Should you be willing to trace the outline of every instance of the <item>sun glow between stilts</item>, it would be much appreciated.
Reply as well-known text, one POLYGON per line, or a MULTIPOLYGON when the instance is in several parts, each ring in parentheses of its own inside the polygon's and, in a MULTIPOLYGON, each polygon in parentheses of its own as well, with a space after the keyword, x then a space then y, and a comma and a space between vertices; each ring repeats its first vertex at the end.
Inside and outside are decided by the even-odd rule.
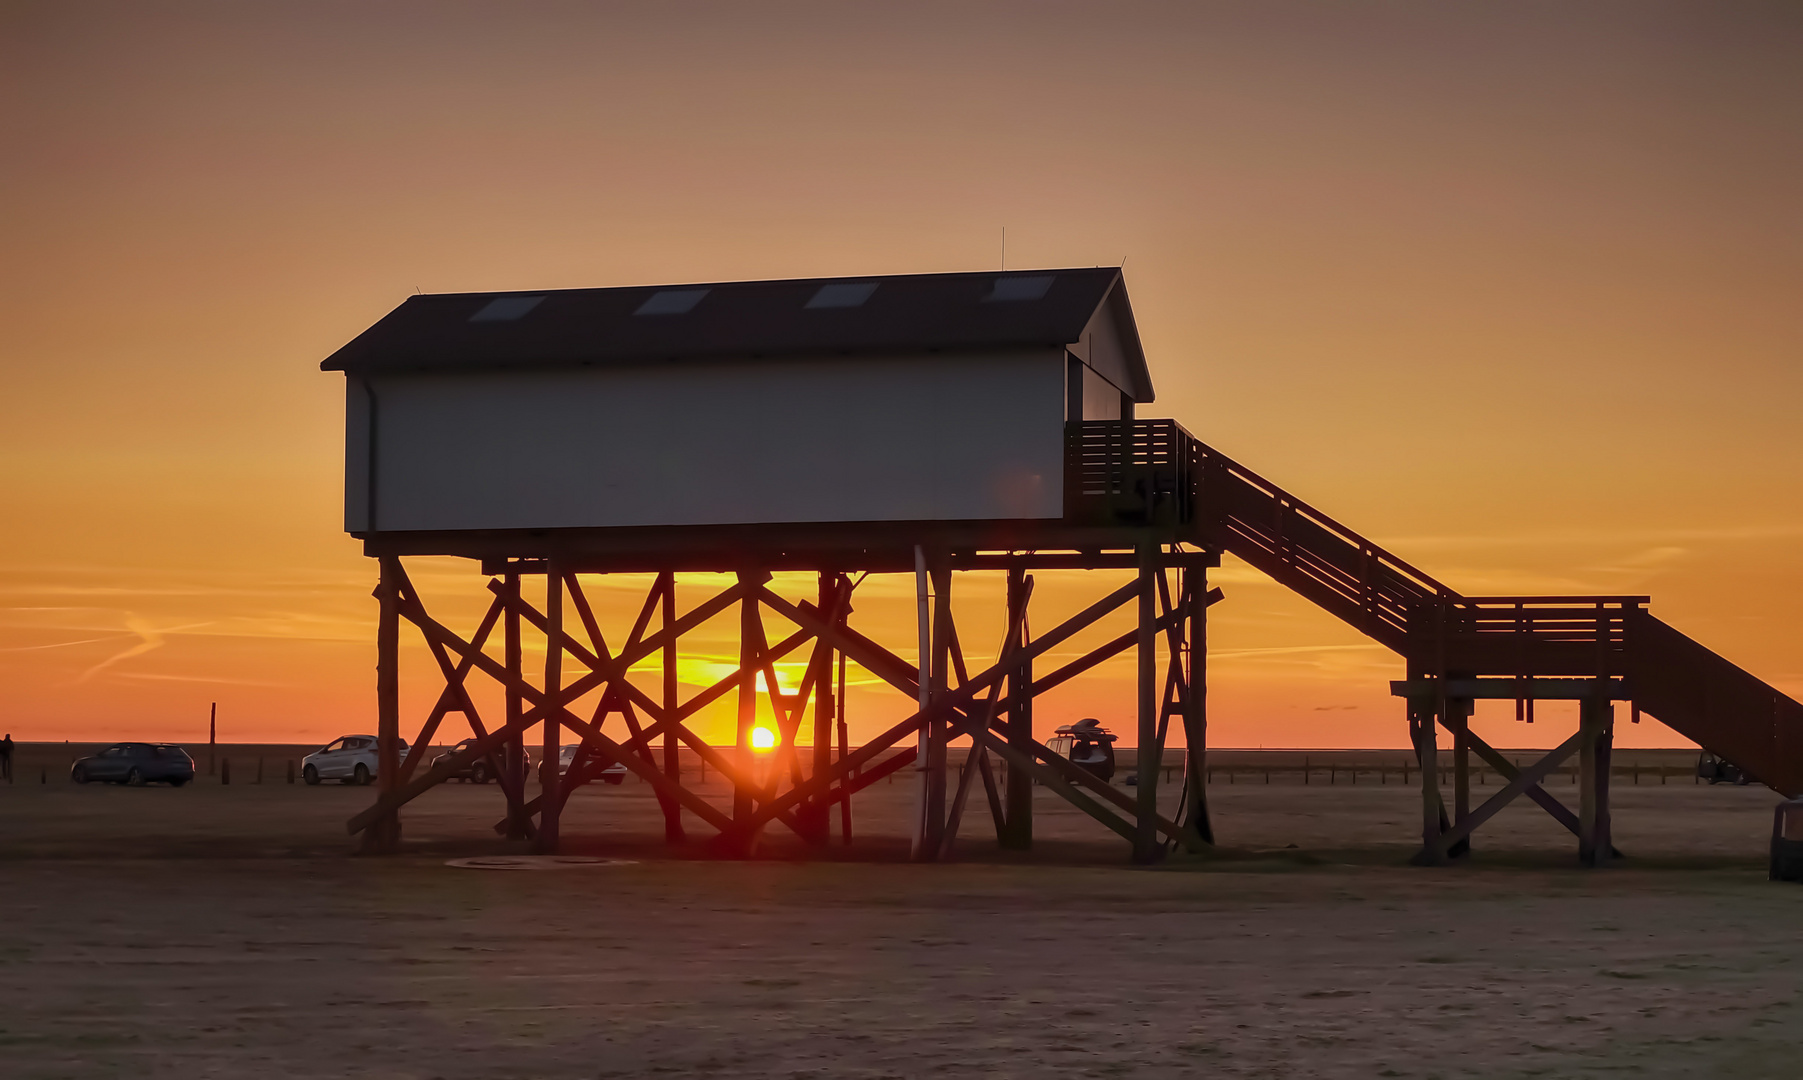
POLYGON ((750 740, 752 748, 757 751, 770 751, 776 746, 776 735, 772 730, 766 727, 759 726, 752 729, 750 740))

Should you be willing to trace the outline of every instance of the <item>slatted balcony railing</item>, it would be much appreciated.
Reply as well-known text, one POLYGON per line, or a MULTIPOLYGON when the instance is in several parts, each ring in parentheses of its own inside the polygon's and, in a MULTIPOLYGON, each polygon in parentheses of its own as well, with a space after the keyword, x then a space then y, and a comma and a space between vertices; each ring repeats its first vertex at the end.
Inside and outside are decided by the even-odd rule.
POLYGON ((1194 483, 1192 472, 1194 439, 1173 420, 1075 421, 1066 425, 1065 500, 1067 521, 1084 524, 1182 526, 1192 523, 1194 483))

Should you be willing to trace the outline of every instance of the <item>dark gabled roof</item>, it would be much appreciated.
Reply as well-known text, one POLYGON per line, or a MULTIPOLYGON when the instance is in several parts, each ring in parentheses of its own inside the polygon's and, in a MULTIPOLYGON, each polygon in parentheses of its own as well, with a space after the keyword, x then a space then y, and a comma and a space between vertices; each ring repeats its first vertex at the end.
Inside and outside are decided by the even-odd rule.
POLYGON ((1127 387, 1136 400, 1151 401, 1151 383, 1119 269, 1109 268, 803 279, 526 292, 415 295, 322 362, 322 369, 359 373, 618 363, 654 360, 867 354, 1070 345, 1076 343, 1104 305, 1109 306, 1136 386, 1127 387))

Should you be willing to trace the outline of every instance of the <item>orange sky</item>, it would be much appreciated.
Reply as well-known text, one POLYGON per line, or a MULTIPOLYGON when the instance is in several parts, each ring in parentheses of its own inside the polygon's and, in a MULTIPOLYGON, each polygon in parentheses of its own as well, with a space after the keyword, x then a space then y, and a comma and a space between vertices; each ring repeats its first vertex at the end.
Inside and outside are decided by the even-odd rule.
MULTIPOLYGON (((1009 266, 1125 264, 1160 397, 1152 408, 1464 592, 1650 592, 1654 612, 1795 696, 1802 696, 1803 388, 1803 13, 1793 5, 1324 4, 498 5, 25 5, 0 10, 0 726, 19 738, 204 738, 207 703, 218 700, 226 739, 318 739, 373 726, 373 568, 339 529, 341 382, 316 363, 410 293, 995 267, 1004 225, 1009 266)), ((1214 625, 1213 736, 1218 745, 1400 745, 1396 659, 1243 568, 1225 566, 1214 625)), ((1128 722, 1131 686, 1117 666, 1042 711, 1128 722)), ((909 652, 908 582, 873 580, 859 617, 909 652)), ((419 570, 460 619, 472 618, 481 579, 450 562, 419 570)), ((1100 579, 1045 583, 1047 611, 1106 591, 1100 579)), ((865 733, 907 702, 866 690, 852 704, 865 733)), ((1629 746, 1675 741, 1651 723, 1621 733, 1629 746)), ((1511 745, 1550 741, 1500 721, 1491 736, 1511 745)))

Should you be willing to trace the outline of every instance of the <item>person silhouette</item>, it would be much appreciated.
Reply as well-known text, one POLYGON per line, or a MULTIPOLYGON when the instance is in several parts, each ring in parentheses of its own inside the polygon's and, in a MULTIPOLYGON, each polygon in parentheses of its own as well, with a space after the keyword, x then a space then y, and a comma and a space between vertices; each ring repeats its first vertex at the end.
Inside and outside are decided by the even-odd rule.
POLYGON ((13 782, 13 757, 14 743, 9 731, 0 740, 0 778, 4 778, 9 783, 13 782))

